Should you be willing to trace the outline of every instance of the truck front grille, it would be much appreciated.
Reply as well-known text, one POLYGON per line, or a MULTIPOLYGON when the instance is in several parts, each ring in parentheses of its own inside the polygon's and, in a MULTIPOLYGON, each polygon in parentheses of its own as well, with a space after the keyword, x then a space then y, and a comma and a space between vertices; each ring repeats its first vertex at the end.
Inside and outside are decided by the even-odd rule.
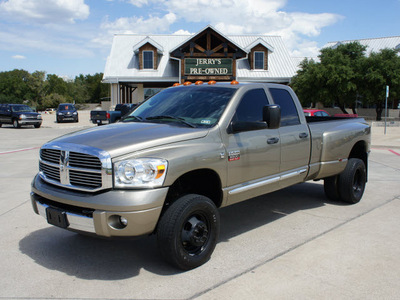
MULTIPOLYGON (((98 190, 112 187, 111 159, 102 153, 95 153, 96 155, 74 151, 44 148, 40 149, 39 174, 43 180, 56 185, 72 189, 84 191, 98 191, 98 190)), ((56 148, 60 147, 52 147, 56 148)))

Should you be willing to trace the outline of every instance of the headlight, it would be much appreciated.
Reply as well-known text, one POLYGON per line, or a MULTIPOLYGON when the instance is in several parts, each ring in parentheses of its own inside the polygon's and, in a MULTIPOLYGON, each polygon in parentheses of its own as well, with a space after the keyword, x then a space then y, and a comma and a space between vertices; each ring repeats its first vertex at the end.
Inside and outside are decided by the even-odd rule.
POLYGON ((39 115, 38 114, 37 119, 42 119, 42 117, 43 116, 39 115))
POLYGON ((73 115, 77 115, 77 112, 73 112, 73 115))
POLYGON ((116 188, 150 188, 159 187, 163 184, 166 174, 168 164, 166 160, 149 158, 145 158, 139 159, 126 160, 114 163, 114 182, 116 188))
POLYGON ((26 115, 22 114, 19 116, 19 119, 26 119, 27 118, 26 115))
POLYGON ((58 115, 63 115, 63 113, 59 112, 58 115))

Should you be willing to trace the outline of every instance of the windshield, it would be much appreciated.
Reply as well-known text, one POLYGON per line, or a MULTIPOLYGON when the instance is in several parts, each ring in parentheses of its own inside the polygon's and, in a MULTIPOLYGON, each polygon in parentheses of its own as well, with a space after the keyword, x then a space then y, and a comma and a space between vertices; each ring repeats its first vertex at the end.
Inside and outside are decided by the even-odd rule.
POLYGON ((12 111, 17 112, 34 112, 34 110, 33 109, 26 105, 15 105, 17 106, 12 106, 12 111))
POLYGON ((166 89, 150 98, 123 120, 123 122, 136 122, 140 121, 159 122, 172 122, 183 125, 193 127, 213 127, 218 121, 226 107, 236 90, 232 88, 203 86, 193 86, 191 87, 177 87, 166 89))
POLYGON ((69 104, 60 104, 58 108, 58 110, 72 111, 75 110, 74 106, 69 104))

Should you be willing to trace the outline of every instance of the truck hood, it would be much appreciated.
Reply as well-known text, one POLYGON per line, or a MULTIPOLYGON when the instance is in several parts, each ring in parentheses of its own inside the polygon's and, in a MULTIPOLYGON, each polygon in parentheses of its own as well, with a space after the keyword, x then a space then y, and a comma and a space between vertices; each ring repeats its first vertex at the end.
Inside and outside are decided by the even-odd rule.
POLYGON ((145 149, 167 144, 205 137, 208 133, 208 129, 185 128, 167 124, 145 123, 139 123, 134 122, 130 123, 118 123, 89 129, 65 135, 59 138, 52 140, 51 143, 63 143, 88 146, 107 151, 112 157, 116 157, 122 155, 145 149))

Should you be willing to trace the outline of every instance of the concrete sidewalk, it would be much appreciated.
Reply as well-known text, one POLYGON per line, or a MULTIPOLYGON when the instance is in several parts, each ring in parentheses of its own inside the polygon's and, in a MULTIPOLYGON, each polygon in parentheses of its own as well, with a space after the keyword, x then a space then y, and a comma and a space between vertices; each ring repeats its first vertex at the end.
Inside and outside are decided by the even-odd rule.
POLYGON ((396 198, 371 211, 356 217, 279 256, 275 257, 259 266, 195 298, 207 300, 216 299, 337 299, 398 299, 400 290, 398 285, 400 265, 399 250, 400 227, 398 221, 398 212, 400 212, 400 199, 396 198))
POLYGON ((400 148, 400 126, 394 126, 390 123, 386 128, 386 135, 385 132, 385 127, 383 126, 383 122, 373 122, 371 128, 372 131, 371 142, 372 147, 379 148, 396 148, 396 149, 400 148))

